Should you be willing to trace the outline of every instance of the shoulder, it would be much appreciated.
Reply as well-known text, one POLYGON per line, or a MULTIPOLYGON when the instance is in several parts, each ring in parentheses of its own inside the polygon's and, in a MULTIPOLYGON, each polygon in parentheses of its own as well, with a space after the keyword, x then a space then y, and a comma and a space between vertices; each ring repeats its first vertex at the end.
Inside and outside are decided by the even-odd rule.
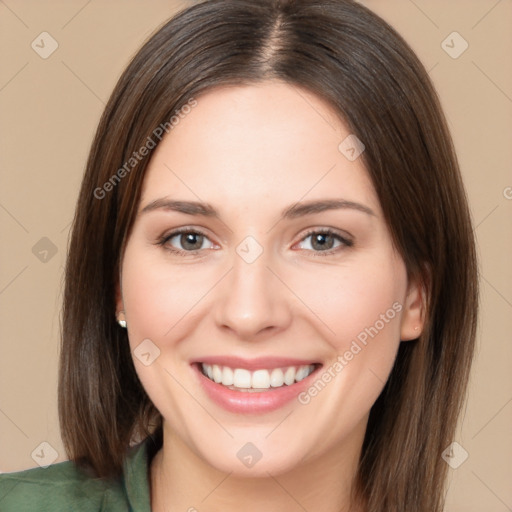
POLYGON ((103 502, 111 500, 119 501, 123 496, 121 482, 107 481, 89 476, 70 461, 66 461, 43 468, 36 468, 18 472, 0 475, 0 510, 7 512, 41 511, 56 512, 73 509, 85 512, 97 512, 103 510, 103 502))
POLYGON ((71 461, 62 462, 43 468, 37 468, 11 473, 0 474, 0 512, 56 512, 74 510, 82 512, 126 512, 132 510, 149 511, 148 458, 148 440, 127 451, 123 477, 117 480, 102 479, 91 476, 71 461))

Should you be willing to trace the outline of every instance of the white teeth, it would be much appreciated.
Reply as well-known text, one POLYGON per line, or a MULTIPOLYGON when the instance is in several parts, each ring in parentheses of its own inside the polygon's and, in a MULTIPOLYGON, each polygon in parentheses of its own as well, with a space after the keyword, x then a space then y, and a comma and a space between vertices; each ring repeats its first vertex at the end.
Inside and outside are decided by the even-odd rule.
POLYGON ((234 374, 232 369, 228 367, 224 367, 222 373, 222 383, 225 385, 233 385, 234 381, 234 374))
POLYGON ((214 365, 212 370, 213 374, 213 379, 216 383, 220 383, 222 380, 222 371, 220 367, 216 365, 214 365))
POLYGON ((252 377, 251 383, 251 387, 256 388, 263 388, 267 389, 271 387, 269 372, 266 370, 258 370, 253 372, 252 377))
MULTIPOLYGON (((233 386, 241 388, 251 388, 251 372, 247 370, 243 369, 235 369, 234 371, 233 386)), ((218 366, 214 365, 214 369, 218 366)))
POLYGON ((270 377, 270 383, 272 387, 281 387, 284 383, 284 375, 282 370, 278 368, 277 369, 273 369, 271 374, 270 377))
POLYGON ((234 369, 226 366, 212 365, 202 363, 201 365, 203 374, 215 382, 231 388, 242 391, 265 390, 265 389, 281 387, 285 385, 289 386, 304 379, 312 373, 316 365, 305 365, 297 367, 275 368, 271 370, 263 369, 252 371, 238 368, 234 369))
POLYGON ((295 379, 295 374, 296 372, 294 367, 289 367, 286 371, 284 375, 284 382, 286 385, 290 385, 294 383, 295 379))
POLYGON ((295 378, 298 381, 303 380, 307 375, 307 369, 303 367, 300 367, 297 371, 295 378))

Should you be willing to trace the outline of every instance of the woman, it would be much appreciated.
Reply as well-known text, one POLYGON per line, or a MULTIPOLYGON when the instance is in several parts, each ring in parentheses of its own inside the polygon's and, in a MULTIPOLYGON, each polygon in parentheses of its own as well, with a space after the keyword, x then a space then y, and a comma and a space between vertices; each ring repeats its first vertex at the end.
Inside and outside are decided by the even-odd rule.
POLYGON ((192 6, 169 21, 140 50, 121 77, 106 108, 93 143, 76 210, 66 271, 59 392, 61 431, 71 461, 2 477, 2 510, 204 510, 442 511, 447 466, 440 454, 451 444, 466 388, 474 344, 477 307, 477 287, 475 249, 467 203, 451 139, 435 92, 422 65, 397 33, 365 7, 349 0, 281 1, 212 0, 192 6))

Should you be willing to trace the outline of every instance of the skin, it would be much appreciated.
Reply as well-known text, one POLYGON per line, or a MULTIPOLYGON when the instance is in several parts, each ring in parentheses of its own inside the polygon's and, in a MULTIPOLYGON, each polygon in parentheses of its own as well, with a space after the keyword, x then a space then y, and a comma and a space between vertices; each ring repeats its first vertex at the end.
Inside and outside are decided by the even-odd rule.
POLYGON ((351 132, 324 101, 309 92, 278 82, 265 82, 258 85, 216 88, 197 98, 198 105, 162 140, 152 157, 143 186, 139 210, 122 261, 116 311, 124 311, 132 351, 146 338, 159 348, 160 356, 148 367, 133 357, 141 382, 164 419, 164 445, 153 460, 151 471, 152 511, 257 511, 349 510, 349 494, 359 458, 370 408, 378 397, 391 370, 400 343, 419 337, 422 326, 422 295, 419 286, 408 280, 404 262, 393 246, 377 197, 361 158, 350 162, 337 147, 351 132), (210 400, 199 385, 189 361, 202 356, 231 354, 250 359, 261 356, 297 357, 322 362, 324 371, 346 352, 365 327, 373 326, 397 302, 401 309, 306 406, 294 400, 278 410, 260 415, 240 415, 226 411, 210 400), (327 210, 291 219, 280 219, 281 211, 296 203, 323 199, 345 199, 372 209, 373 215, 351 208, 327 210), (161 198, 208 203, 219 212, 220 219, 162 209, 140 213, 146 205, 161 198), (170 249, 191 249, 179 235, 159 246, 158 239, 183 226, 206 234, 195 239, 195 253, 175 254, 170 249), (236 253, 237 245, 249 235, 264 249, 262 254, 250 264, 236 253), (322 232, 328 227, 354 243, 350 246, 327 236, 331 254, 325 254, 308 231, 322 232), (249 441, 258 447, 263 457, 249 469, 235 455, 249 441))

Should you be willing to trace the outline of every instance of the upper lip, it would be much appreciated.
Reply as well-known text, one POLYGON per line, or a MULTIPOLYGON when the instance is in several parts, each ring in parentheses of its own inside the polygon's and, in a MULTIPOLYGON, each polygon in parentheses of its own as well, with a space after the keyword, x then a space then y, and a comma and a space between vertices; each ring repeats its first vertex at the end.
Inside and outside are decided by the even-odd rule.
POLYGON ((193 360, 191 363, 194 364, 204 363, 210 365, 226 366, 232 368, 238 368, 250 370, 267 369, 281 368, 293 366, 302 366, 314 364, 320 365, 319 361, 293 358, 288 358, 273 356, 260 357, 251 359, 245 359, 240 357, 229 355, 221 356, 207 356, 193 360))

